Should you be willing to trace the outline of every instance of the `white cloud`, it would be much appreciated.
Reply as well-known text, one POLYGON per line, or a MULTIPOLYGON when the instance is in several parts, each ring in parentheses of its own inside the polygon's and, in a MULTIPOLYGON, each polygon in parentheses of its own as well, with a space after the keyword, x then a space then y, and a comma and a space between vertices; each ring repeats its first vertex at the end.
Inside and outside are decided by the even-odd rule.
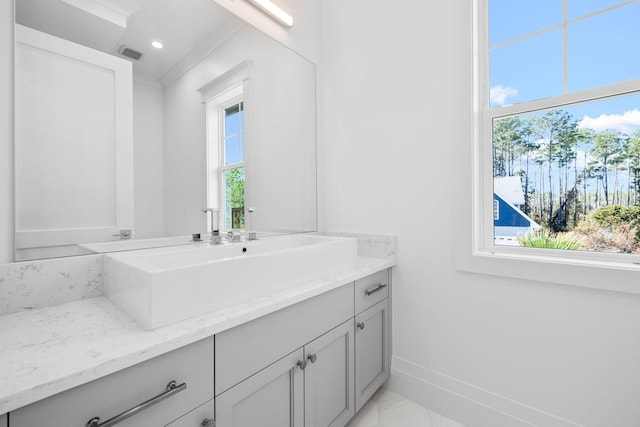
POLYGON ((597 132, 608 130, 618 131, 628 135, 632 134, 636 131, 640 130, 640 111, 636 109, 620 114, 613 114, 609 115, 603 114, 595 118, 586 115, 580 122, 578 126, 582 129, 592 129, 597 132))
POLYGON ((518 90, 514 88, 508 86, 496 85, 490 89, 490 100, 491 104, 495 105, 499 105, 501 106, 505 104, 507 98, 514 96, 518 94, 518 90))

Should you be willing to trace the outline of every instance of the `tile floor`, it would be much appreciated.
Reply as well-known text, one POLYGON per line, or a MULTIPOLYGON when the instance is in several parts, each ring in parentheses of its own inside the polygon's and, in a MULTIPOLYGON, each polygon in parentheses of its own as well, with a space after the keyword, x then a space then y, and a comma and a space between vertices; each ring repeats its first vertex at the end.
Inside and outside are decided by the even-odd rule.
POLYGON ((449 419, 431 410, 425 408, 397 394, 381 388, 372 397, 362 408, 354 418, 348 423, 346 427, 465 427, 460 424, 449 419))

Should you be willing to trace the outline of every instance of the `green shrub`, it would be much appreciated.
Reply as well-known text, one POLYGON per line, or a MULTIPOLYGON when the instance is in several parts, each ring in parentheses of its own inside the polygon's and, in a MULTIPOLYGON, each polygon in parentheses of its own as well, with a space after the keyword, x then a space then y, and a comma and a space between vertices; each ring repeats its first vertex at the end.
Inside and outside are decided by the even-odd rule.
POLYGON ((640 228, 640 206, 625 206, 613 205, 596 209, 590 213, 590 215, 599 227, 614 227, 612 226, 627 224, 633 227, 640 228))

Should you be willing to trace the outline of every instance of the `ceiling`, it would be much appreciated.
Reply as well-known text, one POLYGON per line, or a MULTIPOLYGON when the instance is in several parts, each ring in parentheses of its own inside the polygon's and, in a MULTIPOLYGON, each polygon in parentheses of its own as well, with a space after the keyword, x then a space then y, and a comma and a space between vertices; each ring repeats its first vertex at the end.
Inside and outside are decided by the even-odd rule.
POLYGON ((16 22, 29 27, 111 54, 120 56, 119 49, 124 46, 142 53, 143 57, 138 61, 133 61, 134 72, 143 74, 161 80, 174 66, 204 43, 216 44, 216 37, 224 38, 231 28, 245 25, 242 21, 212 0, 16 0, 16 22), (163 43, 163 49, 156 49, 151 46, 151 41, 159 41, 163 43))

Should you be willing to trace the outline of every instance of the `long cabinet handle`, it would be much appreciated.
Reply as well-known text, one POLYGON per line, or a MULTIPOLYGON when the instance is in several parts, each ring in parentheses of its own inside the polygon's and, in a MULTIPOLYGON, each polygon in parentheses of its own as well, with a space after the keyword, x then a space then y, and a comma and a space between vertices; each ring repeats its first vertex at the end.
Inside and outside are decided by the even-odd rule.
POLYGON ((364 294, 365 293, 368 296, 373 294, 387 287, 387 284, 385 284, 379 283, 376 288, 375 288, 371 290, 365 290, 364 294))
POLYGON ((123 412, 100 424, 100 417, 94 417, 86 423, 86 427, 109 427, 119 423, 133 416, 158 403, 186 389, 187 385, 184 383, 177 385, 176 381, 172 381, 166 386, 166 391, 128 410, 123 412))

